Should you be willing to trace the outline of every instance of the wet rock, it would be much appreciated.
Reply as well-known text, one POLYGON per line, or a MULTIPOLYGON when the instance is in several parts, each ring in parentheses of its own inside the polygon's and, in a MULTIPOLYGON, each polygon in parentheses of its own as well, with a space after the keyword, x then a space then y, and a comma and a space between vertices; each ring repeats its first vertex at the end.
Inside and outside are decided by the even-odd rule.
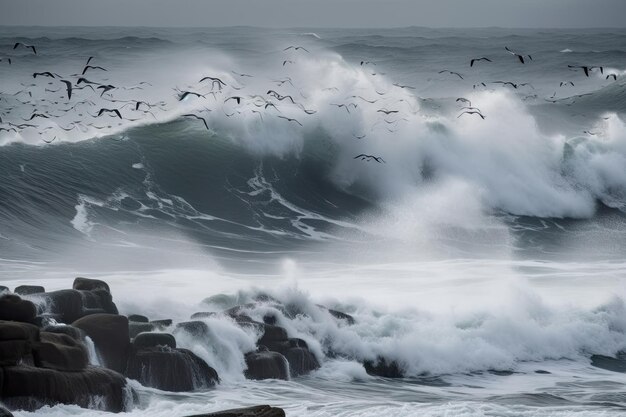
POLYGON ((189 321, 185 322, 181 322, 176 325, 175 331, 184 331, 188 333, 194 337, 206 337, 209 333, 209 328, 207 324, 201 321, 189 321))
POLYGON ((289 380, 289 366, 286 358, 278 352, 261 351, 245 354, 245 359, 247 367, 245 374, 246 378, 259 380, 266 379, 278 379, 289 380))
POLYGON ((161 330, 170 326, 172 326, 173 322, 171 319, 163 319, 159 320, 154 320, 149 323, 153 324, 156 328, 161 330))
POLYGON ((349 325, 353 325, 355 324, 355 320, 351 315, 335 310, 331 309, 327 309, 328 312, 334 317, 339 320, 343 320, 344 321, 349 325))
POLYGON ((137 350, 130 356, 126 373, 127 377, 138 381, 143 385, 167 391, 178 392, 187 391, 214 386, 219 380, 217 372, 191 351, 184 349, 174 349, 167 347, 156 347, 137 350))
POLYGON ((5 408, 1 405, 0 406, 0 417, 13 417, 13 415, 9 410, 5 408))
POLYGON ((133 347, 138 350, 155 347, 164 346, 174 349, 176 348, 176 340, 173 335, 167 333, 163 333, 147 332, 138 334, 134 339, 132 343, 133 347))
POLYGON ((84 310, 83 315, 99 313, 117 314, 119 313, 117 307, 113 301, 111 293, 103 289, 96 289, 89 291, 79 290, 80 293, 83 299, 83 308, 84 310))
POLYGON ((197 312, 193 314, 190 317, 191 320, 194 320, 206 318, 213 317, 217 315, 217 313, 213 312, 197 312))
POLYGON ((130 345, 129 326, 128 319, 124 316, 108 314, 96 314, 86 316, 74 322, 73 326, 83 330, 92 340, 105 366, 116 371, 121 373, 125 371, 130 345))
POLYGON ((95 367, 90 367, 80 372, 61 372, 56 370, 22 365, 3 368, 4 380, 12 382, 3 384, 1 388, 1 397, 4 403, 11 408, 33 411, 46 405, 65 404, 76 404, 87 409, 94 404, 94 399, 98 398, 97 404, 104 410, 114 412, 125 411, 126 403, 126 382, 123 376, 111 370, 95 367))
POLYGON ((81 342, 65 334, 53 333, 42 331, 40 334, 40 342, 35 344, 33 348, 34 363, 38 367, 53 369, 61 371, 79 371, 85 369, 89 362, 88 352, 86 346, 81 342))
POLYGON ((83 305, 83 298, 78 290, 67 289, 44 293, 40 294, 45 301, 45 313, 49 313, 58 317, 61 322, 66 323, 70 323, 84 316, 83 305))
POLYGON ((81 277, 78 277, 74 280, 72 288, 76 290, 92 291, 100 289, 105 291, 109 293, 111 292, 109 287, 107 283, 100 280, 81 277))
POLYGON ((0 293, 7 292, 9 292, 10 291, 8 287, 0 285, 0 293))
POLYGON ((20 286, 19 286, 14 289, 14 293, 20 295, 28 295, 41 293, 45 292, 45 288, 43 286, 27 285, 22 285, 20 286))
POLYGON ((284 341, 288 341, 288 336, 286 331, 283 327, 268 324, 264 324, 263 327, 264 332, 260 339, 258 340, 258 344, 267 346, 267 345, 275 342, 284 341))
POLYGON ((364 361, 363 364, 365 369, 368 374, 373 375, 389 378, 401 378, 404 376, 401 368, 397 362, 380 357, 373 361, 369 360, 364 361))
MULTIPOLYGON (((32 351, 33 345, 39 341, 40 337, 40 332, 39 328, 31 324, 11 321, 0 321, 0 366, 14 365, 24 361, 28 362, 32 362, 32 351)), ((2 377, 0 375, 0 387, 2 377)))
POLYGON ((599 368, 615 372, 626 373, 626 352, 620 354, 618 354, 617 357, 612 357, 600 355, 593 355, 591 358, 591 365, 599 368))
POLYGON ((129 334, 130 338, 134 338, 139 334, 145 332, 151 332, 155 330, 155 326, 154 325, 150 323, 134 322, 129 322, 129 334))
POLYGON ((145 323, 149 323, 149 321, 148 317, 142 315, 136 314, 132 314, 128 316, 129 323, 130 322, 145 323))
POLYGON ((296 338, 293 338, 286 341, 273 342, 266 345, 269 351, 277 352, 283 355, 288 361, 290 374, 293 377, 301 376, 321 367, 317 359, 313 353, 309 351, 308 346, 304 340, 296 338))
POLYGON ((189 416, 187 417, 285 417, 285 413, 283 409, 269 406, 270 405, 262 405, 243 408, 219 411, 212 413, 189 416))
POLYGON ((21 299, 18 295, 10 294, 5 294, 0 297, 0 320, 5 320, 23 322, 32 323, 37 315, 37 309, 34 303, 30 301, 21 299))
POLYGON ((85 339, 86 333, 82 330, 73 326, 69 325, 61 324, 52 324, 50 325, 46 325, 42 330, 46 332, 60 334, 64 334, 69 336, 78 341, 82 341, 85 339))

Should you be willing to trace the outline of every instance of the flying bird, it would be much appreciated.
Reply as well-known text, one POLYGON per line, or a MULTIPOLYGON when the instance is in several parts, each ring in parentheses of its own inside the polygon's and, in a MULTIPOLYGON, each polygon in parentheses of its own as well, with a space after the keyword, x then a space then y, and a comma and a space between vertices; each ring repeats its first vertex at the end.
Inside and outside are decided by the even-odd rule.
POLYGON ((475 58, 471 59, 470 63, 470 67, 473 67, 474 63, 480 61, 485 61, 492 62, 489 58, 483 57, 479 58, 475 58))
POLYGON ((438 72, 440 74, 445 73, 449 73, 449 74, 458 76, 460 79, 464 79, 462 75, 457 72, 452 71, 448 70, 442 70, 438 72))
POLYGON ((101 108, 98 113, 96 117, 98 117, 102 115, 104 113, 112 113, 114 114, 121 119, 122 119, 121 113, 120 113, 118 109, 113 109, 101 108))
POLYGON ((207 123, 206 119, 195 114, 183 114, 182 117, 191 117, 200 120, 202 120, 207 130, 210 130, 207 123))
MULTIPOLYGON (((517 57, 522 64, 525 64, 524 57, 525 56, 517 53, 516 53, 508 48, 509 47, 505 46, 505 50, 511 54, 517 57)), ((524 55, 527 56, 531 61, 532 59, 531 55, 524 55)))
POLYGON ((279 114, 278 118, 284 119, 290 122, 294 122, 300 125, 300 126, 304 126, 297 120, 292 118, 290 118, 284 116, 280 116, 279 114))
POLYGON ((465 110, 456 117, 459 118, 464 114, 476 114, 480 116, 484 121, 485 117, 479 110, 465 110))
POLYGON ((372 155, 364 154, 360 154, 356 156, 352 159, 357 159, 364 160, 369 162, 369 161, 373 160, 379 163, 385 163, 385 161, 381 158, 383 157, 379 157, 372 155))
POLYGON ((50 72, 37 72, 33 73, 33 78, 37 78, 37 76, 43 76, 51 78, 55 78, 55 75, 50 72))
POLYGON ((83 70, 81 74, 82 75, 83 75, 89 70, 97 69, 99 70, 106 71, 108 70, 100 66, 96 66, 86 65, 83 70))
POLYGON ((617 79, 617 75, 615 74, 608 74, 606 77, 606 79, 608 79, 612 77, 614 80, 615 82, 617 79))
POLYGON ((291 50, 289 49, 299 50, 303 50, 307 52, 310 52, 307 49, 301 46, 290 46, 286 48, 285 47, 284 51, 291 50))
POLYGON ((66 89, 68 100, 71 99, 72 93, 72 84, 70 81, 64 80, 62 80, 60 81, 66 85, 66 89))
POLYGON ((16 42, 18 43, 15 43, 13 48, 14 50, 19 46, 21 46, 25 48, 30 48, 36 56, 37 53, 34 45, 28 45, 24 43, 20 42, 16 42))

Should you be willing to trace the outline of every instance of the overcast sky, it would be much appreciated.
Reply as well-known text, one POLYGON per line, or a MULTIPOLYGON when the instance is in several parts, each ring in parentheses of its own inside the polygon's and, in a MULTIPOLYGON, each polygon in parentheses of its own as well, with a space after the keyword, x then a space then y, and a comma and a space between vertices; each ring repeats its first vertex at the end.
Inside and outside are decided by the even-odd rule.
POLYGON ((490 26, 515 27, 626 27, 626 0, 0 0, 0 25, 105 26, 226 26, 243 25, 277 27, 394 27, 411 25, 438 27, 485 27, 490 26))

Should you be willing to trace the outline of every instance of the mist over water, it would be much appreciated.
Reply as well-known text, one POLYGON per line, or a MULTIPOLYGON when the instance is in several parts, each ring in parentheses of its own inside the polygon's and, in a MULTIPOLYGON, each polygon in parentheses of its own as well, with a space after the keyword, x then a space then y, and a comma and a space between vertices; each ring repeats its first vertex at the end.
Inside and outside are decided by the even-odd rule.
MULTIPOLYGON (((626 405, 623 374, 590 366, 591 354, 612 356, 626 349, 626 252, 626 101, 624 31, 394 29, 384 30, 139 29, 0 28, 0 48, 8 51, 17 40, 38 45, 38 56, 17 52, 12 66, 0 65, 0 113, 4 122, 26 119, 36 110, 52 112, 56 117, 37 121, 39 128, 0 133, 0 265, 4 285, 41 284, 49 290, 65 288, 75 275, 106 279, 122 313, 185 320, 196 311, 221 311, 267 292, 283 303, 296 305, 308 315, 292 321, 268 304, 248 312, 255 319, 271 311, 291 336, 304 339, 323 366, 317 372, 289 381, 245 381, 243 353, 254 349, 256 337, 223 318, 206 319, 213 336, 207 341, 176 335, 179 345, 192 350, 218 371, 224 383, 210 392, 170 394, 139 386, 141 404, 131 415, 186 415, 241 405, 272 402, 292 415, 331 416, 341 415, 594 416, 620 415, 626 405), (45 79, 33 86, 32 71, 75 74, 90 55, 108 71, 87 73, 89 80, 118 86, 109 97, 78 89, 75 100, 93 100, 69 111, 58 81, 45 79), (379 356, 399 362, 409 378, 393 380, 369 376, 358 362, 379 356), (238 104, 225 97, 263 95, 271 89, 293 97, 301 106, 273 99, 278 111, 255 106, 253 97, 238 104), (354 315, 357 324, 343 327, 316 306, 319 302, 354 315), (211 84, 197 82, 205 75, 220 77, 227 83, 220 95, 211 96, 211 84), (122 108, 126 119, 90 117, 105 106, 122 108), (160 103, 147 114, 110 99, 160 103), (567 65, 603 65, 605 74, 568 70, 567 65), (486 116, 461 115, 464 96, 486 116), (533 60, 522 65, 503 46, 532 54, 533 60), (176 89, 202 92, 207 96, 178 101, 176 89), (382 157, 385 163, 354 159, 361 152, 382 157), (470 68, 469 58, 487 55, 493 62, 479 62, 470 68), (208 131, 200 120, 181 116, 194 112, 206 118, 208 131), (63 130, 80 119, 96 124, 63 130), (301 45, 311 52, 283 51, 290 45, 301 45), (492 81, 513 81, 519 88, 505 87, 492 81), (220 303, 203 301, 221 293, 220 303), (38 102, 29 105, 27 88, 38 102), (463 79, 439 70, 459 71, 463 79), (298 119, 299 125, 276 116, 298 119), (379 109, 399 111, 386 116, 379 109), (603 76, 615 72, 616 82, 603 76)), ((59 406, 21 415, 100 415, 95 411, 59 406)))

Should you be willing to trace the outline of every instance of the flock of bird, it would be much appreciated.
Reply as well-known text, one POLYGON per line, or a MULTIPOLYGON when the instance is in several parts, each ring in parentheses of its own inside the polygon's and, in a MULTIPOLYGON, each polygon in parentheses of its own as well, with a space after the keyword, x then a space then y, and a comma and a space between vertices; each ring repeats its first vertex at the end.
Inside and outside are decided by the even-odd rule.
MULTIPOLYGON (((0 119, 0 131, 17 132, 27 129, 37 129, 44 142, 52 143, 56 138, 46 138, 48 130, 55 126, 43 127, 34 123, 39 119, 53 120, 71 113, 73 120, 66 126, 58 123, 59 128, 66 131, 77 129, 85 132, 87 128, 102 129, 111 128, 111 119, 131 121, 136 121, 151 117, 157 120, 155 113, 170 110, 166 101, 150 102, 142 100, 128 100, 117 97, 117 91, 140 90, 153 84, 143 81, 133 86, 114 85, 99 76, 109 73, 109 69, 99 64, 93 56, 87 58, 81 69, 74 74, 62 75, 49 71, 33 72, 34 84, 22 84, 24 88, 12 94, 21 106, 33 106, 31 117, 10 120, 12 112, 18 105, 4 107, 0 119), (55 99, 33 97, 30 87, 40 87, 45 78, 47 84, 44 91, 51 93, 63 92, 55 99), (38 109, 53 106, 55 108, 48 111, 38 109)), ((206 100, 210 95, 215 103, 221 102, 221 110, 226 117, 233 117, 248 110, 262 119, 272 117, 303 127, 302 119, 293 116, 293 111, 283 114, 283 105, 298 109, 303 118, 314 114, 320 109, 309 109, 301 102, 300 97, 306 99, 305 95, 297 89, 291 77, 287 76, 271 81, 276 87, 255 94, 225 93, 239 91, 245 87, 244 80, 254 78, 254 75, 231 71, 231 75, 208 75, 199 79, 196 84, 183 89, 175 88, 175 99, 179 102, 184 102, 193 98, 206 100), (287 87, 299 93, 286 94, 287 87)), ((396 105, 404 99, 396 100, 392 108, 381 106, 379 102, 391 107, 385 96, 389 92, 374 90, 379 97, 365 97, 361 95, 352 95, 340 101, 328 104, 349 114, 360 106, 377 106, 375 112, 380 117, 371 128, 381 123, 390 132, 394 132, 394 128, 400 121, 407 121, 405 111, 396 105)), ((484 120, 487 116, 467 98, 459 97, 455 100, 461 106, 457 118, 466 115, 474 115, 484 120)), ((293 44, 282 51, 286 56, 281 58, 283 67, 294 64, 299 54, 310 54, 309 49, 293 44)), ((198 120, 208 131, 211 125, 201 111, 182 113, 182 117, 198 120)), ((604 75, 604 68, 600 66, 568 65, 569 70, 582 70, 585 76, 597 70, 604 75)), ((516 52, 505 46, 505 51, 515 57, 520 64, 526 64, 533 60, 532 55, 516 52)), ((469 68, 492 63, 494 58, 483 56, 469 59, 469 68)), ((362 153, 353 157, 358 160, 385 163, 384 159, 379 156, 362 153)), ((517 89, 531 84, 497 80, 490 83, 517 89)), ((16 42, 13 49, 21 48, 37 56, 37 46, 16 42)), ((464 80, 463 74, 443 68, 437 73, 445 74, 464 80)), ((395 83, 392 87, 404 90, 415 90, 412 86, 395 83)), ((12 65, 16 57, 0 58, 0 62, 12 65)), ((364 60, 359 65, 364 68, 375 66, 375 62, 364 60)), ((322 90, 340 93, 338 88, 329 86, 322 90)), ((356 139, 364 139, 368 133, 353 134, 356 139)), ((617 80, 617 74, 607 74, 605 79, 617 80)), ((575 84, 571 81, 561 81, 560 87, 575 84)), ((484 81, 472 87, 487 86, 484 81)), ((204 111, 209 112, 216 110, 205 107, 204 111)), ((368 72, 373 76, 376 72, 368 72)), ((417 110, 409 110, 415 114, 417 110)))

